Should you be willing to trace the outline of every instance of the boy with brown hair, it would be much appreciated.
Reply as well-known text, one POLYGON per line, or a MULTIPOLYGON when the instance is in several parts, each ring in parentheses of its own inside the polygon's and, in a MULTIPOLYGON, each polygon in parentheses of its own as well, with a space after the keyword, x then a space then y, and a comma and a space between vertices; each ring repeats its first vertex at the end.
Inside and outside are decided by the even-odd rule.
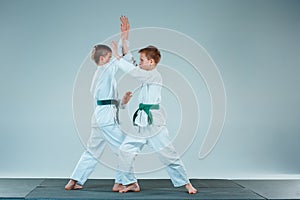
MULTIPOLYGON (((119 191, 122 193, 130 191, 139 192, 140 188, 133 174, 133 164, 135 157, 142 149, 146 143, 152 147, 157 153, 160 159, 165 165, 172 182, 175 187, 185 186, 189 194, 195 194, 197 191, 192 185, 187 177, 185 168, 180 158, 177 154, 169 138, 168 130, 165 122, 165 118, 160 108, 161 98, 162 78, 160 74, 156 69, 161 57, 160 51, 155 46, 149 46, 140 50, 139 49, 140 57, 139 68, 130 63, 123 61, 117 51, 117 45, 112 41, 113 54, 120 62, 119 68, 137 79, 142 84, 139 96, 139 107, 133 117, 133 124, 138 127, 139 132, 135 135, 126 135, 125 139, 120 147, 119 158, 119 168, 123 171, 122 178, 122 183, 127 186, 119 191)), ((128 53, 128 48, 125 40, 123 37, 123 53, 128 53)))

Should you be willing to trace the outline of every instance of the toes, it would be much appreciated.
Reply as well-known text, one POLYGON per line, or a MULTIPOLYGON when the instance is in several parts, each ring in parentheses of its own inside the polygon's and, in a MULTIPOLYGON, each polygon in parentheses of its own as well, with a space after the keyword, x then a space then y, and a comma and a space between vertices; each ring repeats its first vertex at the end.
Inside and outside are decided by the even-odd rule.
POLYGON ((72 188, 75 190, 79 190, 83 188, 81 185, 75 184, 76 185, 72 188))
POLYGON ((128 191, 125 189, 121 189, 123 190, 119 190, 119 193, 126 193, 128 191))
POLYGON ((66 184, 65 189, 66 190, 73 190, 76 183, 73 181, 71 180, 66 184))

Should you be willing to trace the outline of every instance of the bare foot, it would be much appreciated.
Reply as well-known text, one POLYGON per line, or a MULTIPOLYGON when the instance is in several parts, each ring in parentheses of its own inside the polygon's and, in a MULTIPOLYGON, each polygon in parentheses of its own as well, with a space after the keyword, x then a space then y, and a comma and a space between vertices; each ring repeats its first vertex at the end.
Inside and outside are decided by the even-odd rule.
POLYGON ((120 193, 133 192, 139 192, 140 190, 140 188, 137 182, 136 182, 134 183, 133 183, 124 187, 122 190, 119 190, 120 193))
POLYGON ((113 192, 118 192, 123 189, 126 187, 124 186, 123 185, 119 183, 115 183, 112 189, 113 192))
POLYGON ((189 194, 196 194, 197 193, 197 189, 194 188, 191 183, 189 183, 185 185, 185 187, 187 190, 189 194))
POLYGON ((78 190, 84 188, 82 186, 77 184, 77 181, 76 181, 72 179, 65 185, 65 190, 78 190))

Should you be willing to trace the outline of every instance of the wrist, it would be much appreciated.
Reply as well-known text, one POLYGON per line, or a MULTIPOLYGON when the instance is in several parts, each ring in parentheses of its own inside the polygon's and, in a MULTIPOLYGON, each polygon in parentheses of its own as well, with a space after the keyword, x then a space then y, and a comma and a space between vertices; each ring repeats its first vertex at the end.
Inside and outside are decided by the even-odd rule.
POLYGON ((115 58, 118 60, 122 59, 121 58, 121 56, 119 55, 115 55, 115 58))

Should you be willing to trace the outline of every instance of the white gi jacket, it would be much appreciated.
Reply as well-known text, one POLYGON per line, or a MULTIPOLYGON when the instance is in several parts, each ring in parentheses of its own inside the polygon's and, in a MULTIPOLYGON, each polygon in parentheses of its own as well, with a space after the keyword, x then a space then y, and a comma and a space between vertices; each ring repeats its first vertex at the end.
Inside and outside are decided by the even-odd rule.
MULTIPOLYGON (((94 127, 111 125, 116 124, 116 107, 113 105, 105 105, 97 106, 97 100, 103 100, 114 99, 120 101, 118 98, 117 83, 115 76, 117 72, 119 63, 114 57, 108 63, 102 66, 98 66, 93 78, 90 90, 95 100, 96 107, 92 119, 92 126, 94 127)), ((125 59, 129 61, 134 61, 132 56, 133 55, 129 54, 124 56, 124 60, 125 59)), ((122 53, 122 44, 120 40, 119 43, 118 51, 122 53)), ((126 106, 120 105, 120 108, 124 108, 126 106)), ((129 47, 129 43, 127 40, 127 44, 129 47)))
MULTIPOLYGON (((117 83, 116 78, 115 80, 115 75, 118 69, 118 67, 115 63, 116 59, 110 59, 112 60, 108 63, 102 66, 98 66, 93 78, 92 84, 90 90, 95 100, 95 105, 97 102, 97 100, 102 100, 113 99, 118 100, 117 83)), ((98 125, 103 126, 115 124, 116 120, 116 107, 113 105, 102 105, 100 106, 96 106, 94 113, 94 116, 96 121, 98 125)))
MULTIPOLYGON (((137 67, 130 63, 125 60, 126 59, 121 58, 118 62, 121 64, 118 64, 120 69, 129 74, 141 82, 141 90, 139 96, 139 103, 148 104, 160 104, 161 102, 162 77, 156 68, 152 70, 148 71, 144 70, 139 67, 137 67)), ((161 126, 166 124, 165 116, 161 110, 161 109, 157 110, 151 109, 150 112, 152 113, 153 121, 153 125, 161 126)), ((145 111, 141 110, 142 111, 138 111, 138 115, 135 121, 136 124, 141 127, 145 127, 148 126, 148 116, 145 111)))

